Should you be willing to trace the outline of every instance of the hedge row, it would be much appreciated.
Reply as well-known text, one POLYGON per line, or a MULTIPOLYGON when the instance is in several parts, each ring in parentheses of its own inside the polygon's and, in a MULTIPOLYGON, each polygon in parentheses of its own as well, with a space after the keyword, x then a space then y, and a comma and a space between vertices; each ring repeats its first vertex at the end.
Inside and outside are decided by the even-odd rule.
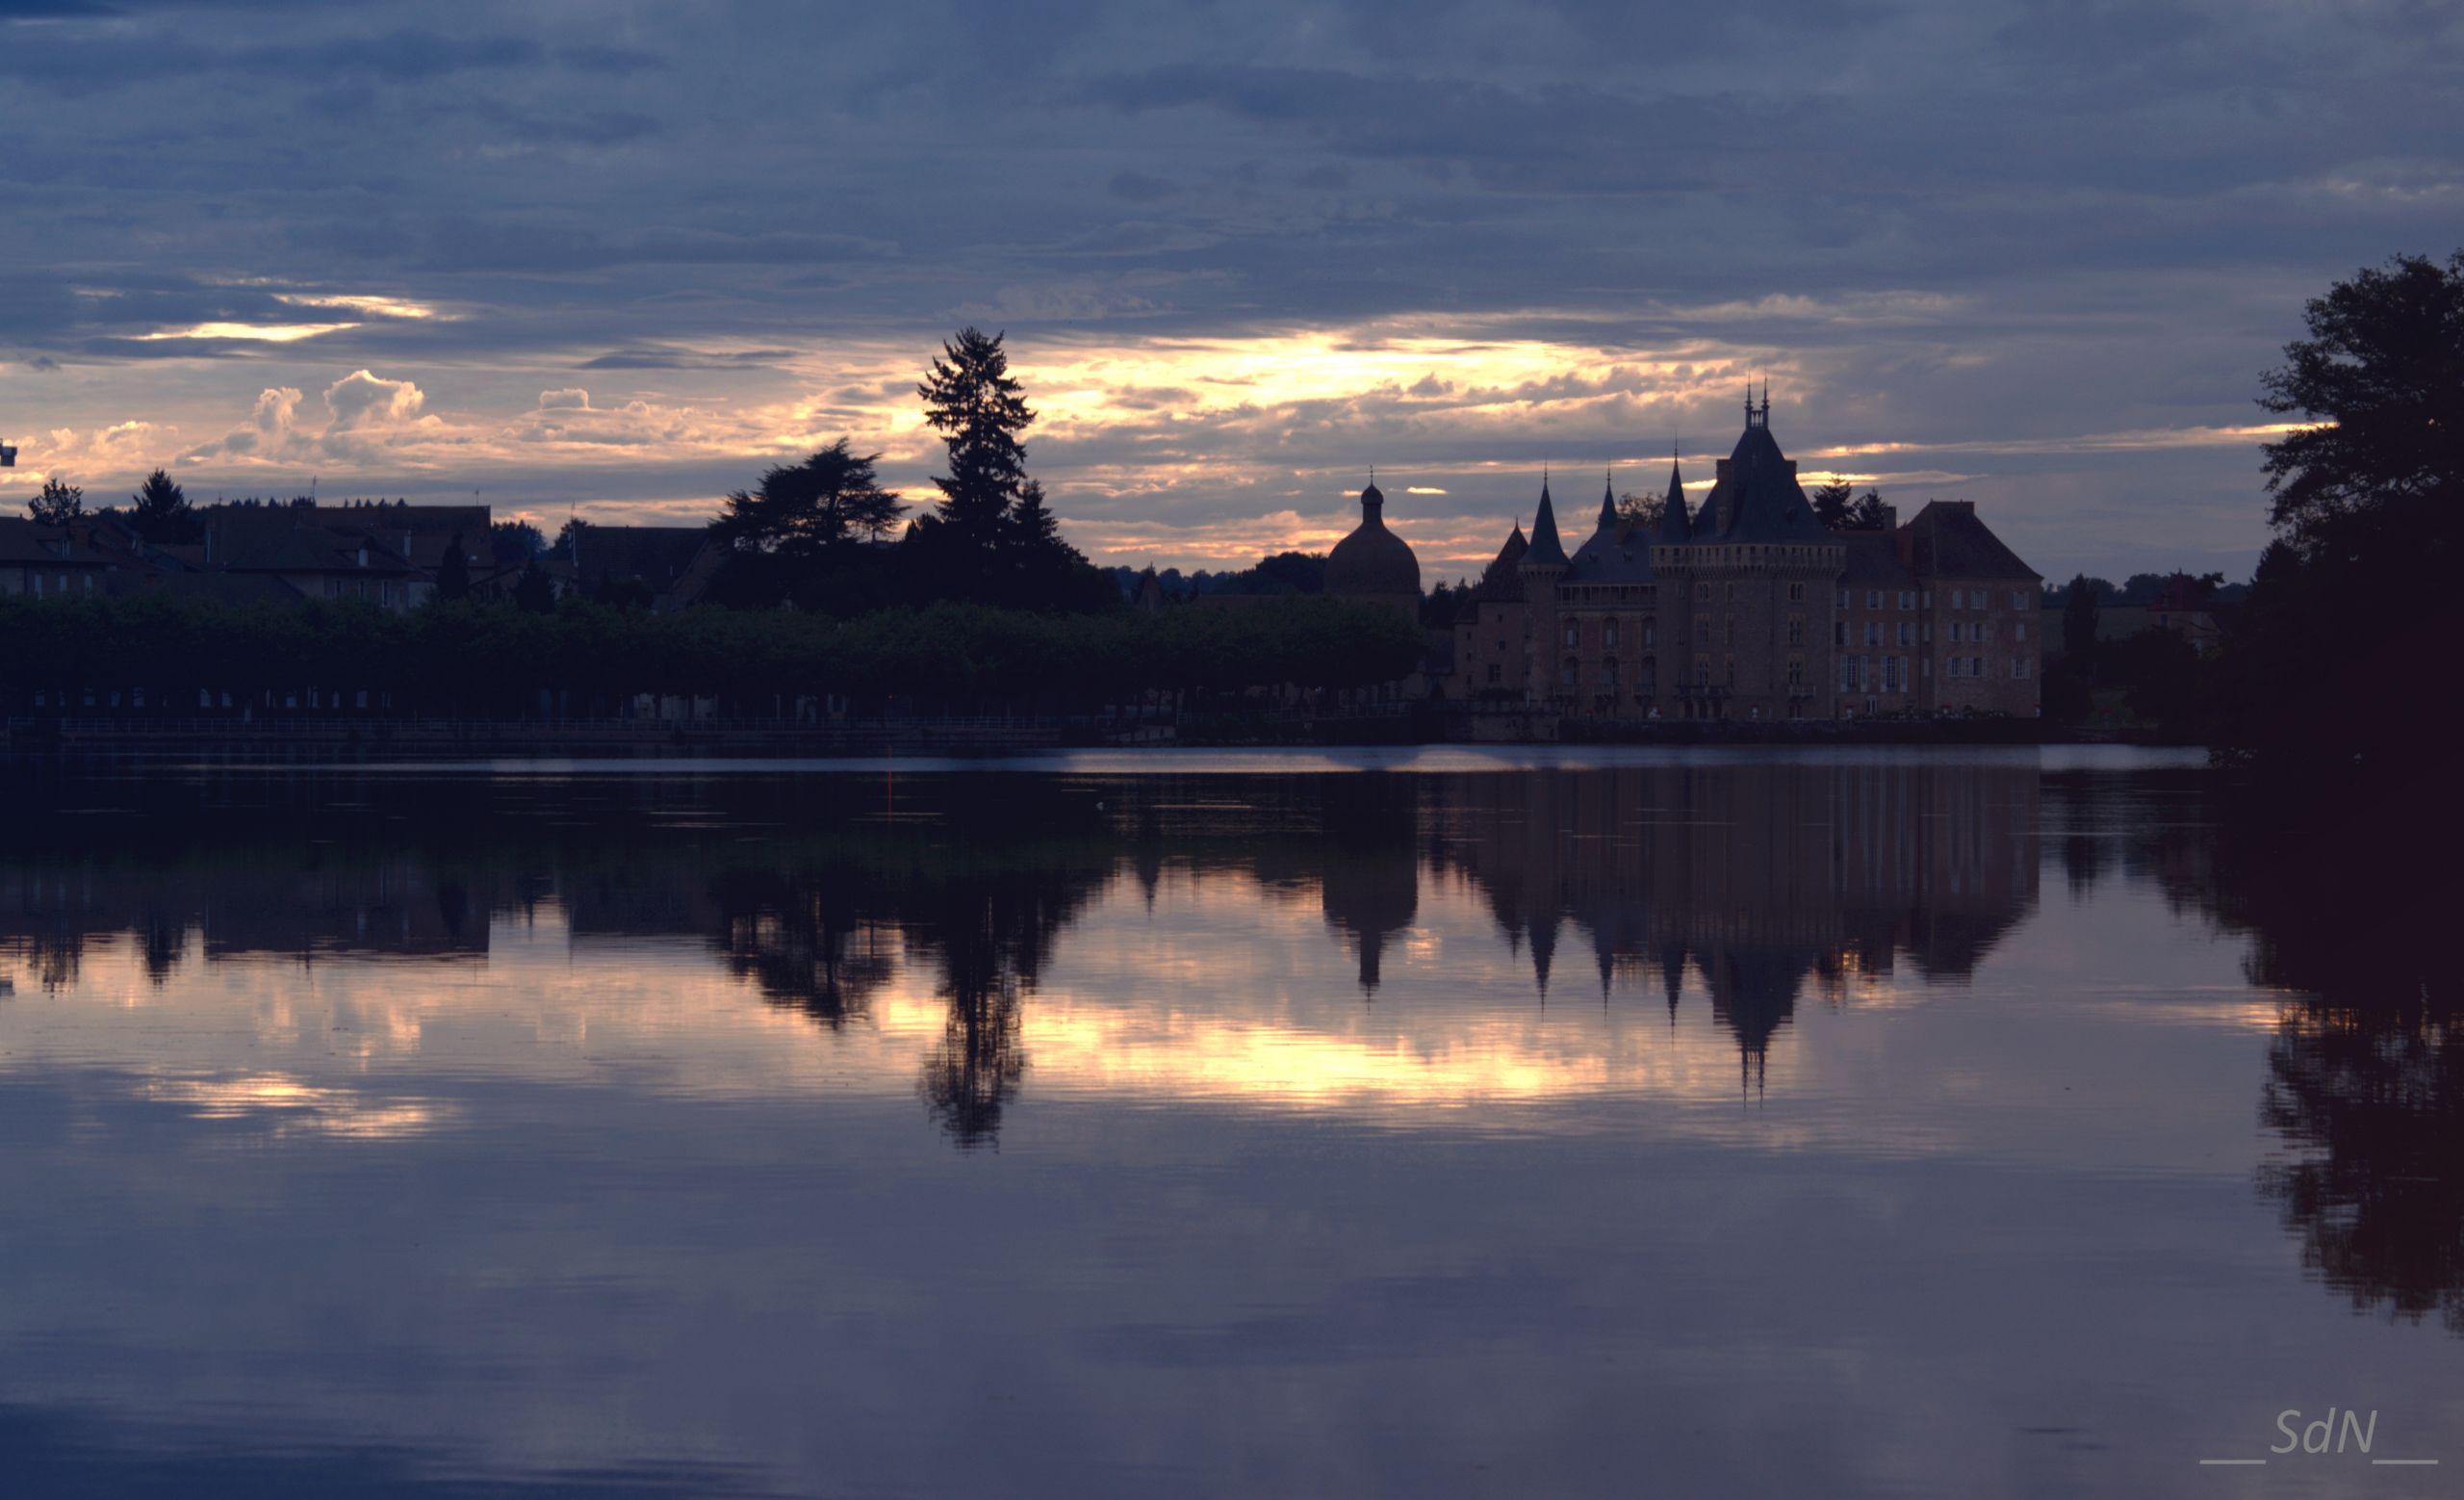
POLYGON ((976 702, 1115 701, 1147 688, 1218 692, 1278 685, 1342 688, 1390 681, 1413 670, 1424 644, 1418 627, 1389 609, 1306 598, 1243 611, 1178 608, 1156 614, 1047 615, 958 604, 893 609, 844 620, 785 610, 690 609, 667 614, 570 601, 552 613, 529 613, 502 604, 453 603, 397 616, 359 604, 229 605, 138 595, 60 601, 0 599, 0 686, 22 706, 34 690, 145 686, 161 692, 298 690, 316 686, 382 692, 398 711, 523 712, 544 689, 605 699, 639 693, 692 695, 760 704, 783 695, 914 696, 976 702))

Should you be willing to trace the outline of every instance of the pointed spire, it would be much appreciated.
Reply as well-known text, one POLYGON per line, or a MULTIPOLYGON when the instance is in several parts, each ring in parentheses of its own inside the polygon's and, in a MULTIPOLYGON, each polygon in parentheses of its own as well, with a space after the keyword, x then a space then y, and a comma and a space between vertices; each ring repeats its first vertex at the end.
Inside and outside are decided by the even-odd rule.
POLYGON ((1553 566, 1562 568, 1568 566, 1569 560, 1560 541, 1553 514, 1553 508, 1544 470, 1544 483, 1530 538, 1530 545, 1523 561, 1523 567, 1553 566))
POLYGON ((1664 543, 1682 543, 1692 541, 1694 527, 1687 512, 1678 459, 1673 443, 1671 473, 1656 535, 1658 541, 1664 543))
POLYGON ((1619 518, 1613 482, 1613 470, 1609 470, 1604 483, 1604 496, 1596 529, 1604 533, 1613 531, 1619 523, 1619 518))

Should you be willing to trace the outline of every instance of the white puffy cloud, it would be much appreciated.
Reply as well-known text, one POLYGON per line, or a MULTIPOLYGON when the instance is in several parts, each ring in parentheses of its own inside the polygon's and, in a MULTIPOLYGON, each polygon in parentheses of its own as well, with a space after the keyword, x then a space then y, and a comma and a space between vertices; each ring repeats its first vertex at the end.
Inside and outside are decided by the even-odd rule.
POLYGON ((61 427, 22 440, 16 468, 0 469, 0 487, 33 489, 54 476, 87 486, 90 505, 111 503, 106 491, 127 476, 143 473, 169 459, 176 443, 177 427, 142 420, 129 420, 89 429, 61 427))
POLYGON ((332 383, 322 395, 330 419, 327 430, 328 441, 339 435, 397 428, 416 422, 426 400, 418 386, 409 380, 394 380, 378 376, 363 368, 332 383))

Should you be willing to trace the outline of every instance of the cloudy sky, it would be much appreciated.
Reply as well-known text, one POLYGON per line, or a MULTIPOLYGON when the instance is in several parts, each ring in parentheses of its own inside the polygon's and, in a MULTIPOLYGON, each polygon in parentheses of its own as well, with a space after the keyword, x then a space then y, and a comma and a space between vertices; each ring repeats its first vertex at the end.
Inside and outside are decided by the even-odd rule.
POLYGON ((1972 0, 1814 4, 1435 3, 583 4, 375 6, 1 0, 0 436, 24 446, 0 501, 59 471, 106 500, 162 463, 196 495, 471 496, 543 522, 698 517, 765 465, 846 433, 919 497, 935 457, 911 387, 937 340, 969 321, 1003 330, 1041 416, 1030 451, 1073 540, 1101 560, 1214 566, 1339 536, 1372 463, 1427 573, 1470 571, 1534 501, 1544 462, 1586 511, 1612 464, 1619 489, 1658 489, 1674 444, 1697 479, 1733 441, 1747 377, 1770 378, 1776 434, 1808 474, 1848 473, 1902 504, 1966 496, 2046 575, 2182 565, 2244 576, 2264 535, 2253 392, 2312 295, 2362 264, 2464 242, 2464 9, 2426 0, 2016 5, 1972 0))

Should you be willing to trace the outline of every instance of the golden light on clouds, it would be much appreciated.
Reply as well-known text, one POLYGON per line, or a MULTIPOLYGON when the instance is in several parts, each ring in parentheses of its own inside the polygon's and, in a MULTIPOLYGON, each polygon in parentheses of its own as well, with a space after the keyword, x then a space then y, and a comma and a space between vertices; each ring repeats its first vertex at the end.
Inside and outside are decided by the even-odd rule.
POLYGON ((404 298, 376 296, 284 293, 276 295, 276 299, 291 305, 342 310, 372 317, 418 321, 437 318, 437 310, 430 305, 404 298))
POLYGON ((182 328, 160 330, 136 336, 140 342, 190 340, 220 340, 275 343, 293 343, 361 326, 357 322, 254 324, 235 322, 204 322, 182 328))

